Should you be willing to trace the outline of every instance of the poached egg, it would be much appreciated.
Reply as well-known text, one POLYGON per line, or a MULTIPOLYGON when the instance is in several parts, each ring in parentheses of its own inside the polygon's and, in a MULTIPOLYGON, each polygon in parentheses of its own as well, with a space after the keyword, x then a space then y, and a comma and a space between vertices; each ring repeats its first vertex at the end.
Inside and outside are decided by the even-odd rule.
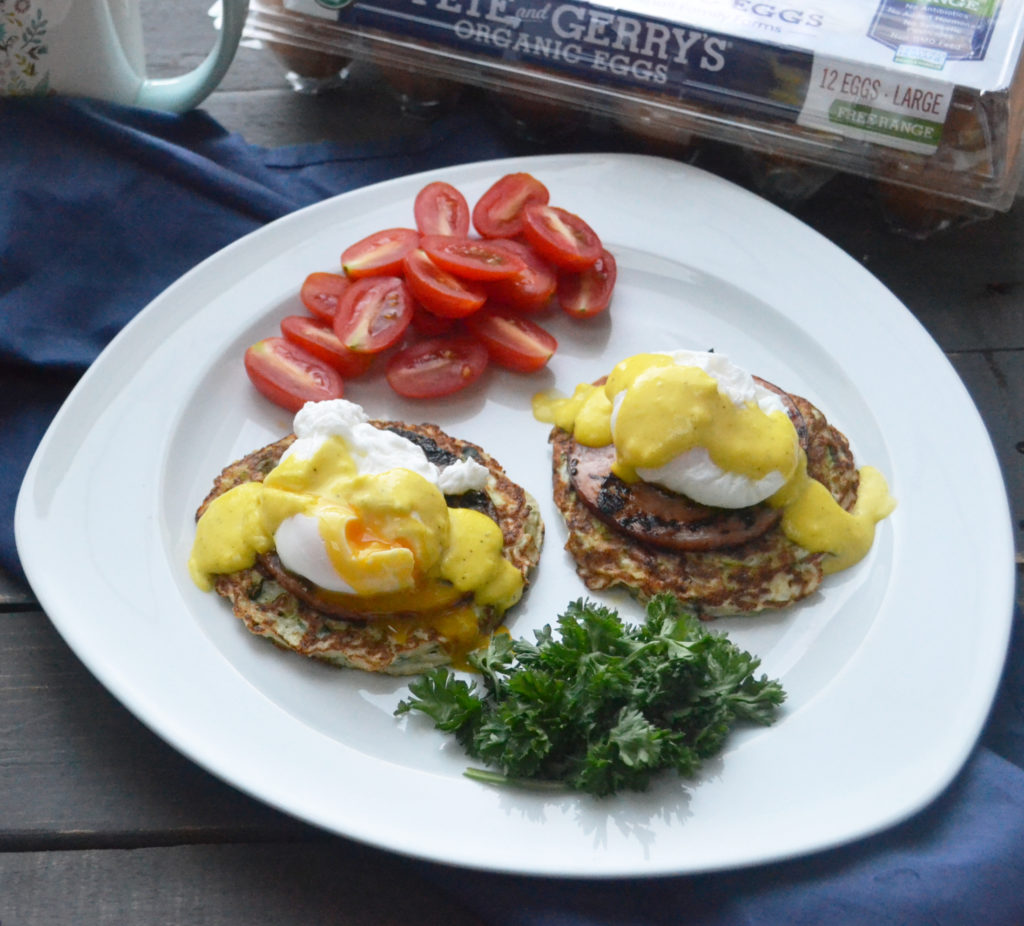
POLYGON ((733 509, 764 503, 782 509, 782 528, 789 539, 810 551, 829 554, 824 563, 825 572, 836 572, 860 560, 872 546, 876 524, 896 507, 883 477, 872 467, 861 467, 858 499, 852 513, 842 508, 822 484, 807 475, 806 457, 781 396, 758 383, 753 376, 719 353, 678 350, 634 355, 620 362, 600 384, 579 384, 571 397, 562 398, 546 393, 534 397, 534 416, 573 434, 577 443, 592 447, 615 446, 615 462, 611 471, 627 483, 644 480, 711 507, 733 509))
POLYGON ((373 426, 362 407, 341 399, 305 404, 292 422, 296 439, 264 479, 235 486, 213 500, 199 520, 189 562, 190 575, 202 590, 212 589, 214 576, 250 567, 259 555, 274 549, 286 569, 343 598, 353 610, 374 613, 436 609, 469 594, 477 604, 504 611, 518 601, 524 584, 522 574, 503 557, 503 536, 496 522, 474 509, 449 508, 444 496, 485 487, 489 470, 471 459, 440 468, 431 462, 419 445, 396 433, 373 426))

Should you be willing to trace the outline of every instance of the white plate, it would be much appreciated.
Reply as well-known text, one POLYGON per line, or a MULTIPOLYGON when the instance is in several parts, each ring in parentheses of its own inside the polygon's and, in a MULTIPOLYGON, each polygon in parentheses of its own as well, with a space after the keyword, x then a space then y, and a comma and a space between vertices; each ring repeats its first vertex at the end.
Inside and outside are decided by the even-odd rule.
MULTIPOLYGON (((284 218, 214 255, 163 293, 120 334, 88 372, 56 418, 31 464, 18 501, 15 532, 26 573, 46 612, 83 662, 138 717, 193 760, 251 795, 331 831, 414 856, 500 871, 576 876, 616 876, 705 871, 775 860, 835 845, 890 826, 925 805, 952 779, 973 746, 993 696, 1008 641, 1014 579, 1009 511, 990 440, 961 382, 931 339, 889 292, 847 256, 785 213, 718 179, 672 161, 631 156, 575 155, 484 163, 409 177, 352 192, 284 218), (812 599, 777 616, 721 623, 738 644, 762 656, 764 672, 781 679, 790 697, 776 726, 739 733, 692 785, 667 776, 651 793, 601 800, 499 789, 467 780, 463 753, 426 724, 392 717, 404 682, 326 668, 275 649, 244 631, 222 600, 194 589, 185 570, 195 509, 222 465, 289 431, 290 418, 254 394, 241 367, 244 346, 275 331, 280 317, 298 311, 297 284, 313 269, 336 269, 341 247, 381 227, 410 224, 413 196, 426 181, 443 177, 461 186, 471 203, 498 175, 515 170, 532 171, 549 186, 554 201, 587 217, 619 259, 620 277, 612 313, 587 323, 553 320, 561 345, 547 372, 529 378, 493 371, 479 390, 435 404, 402 403, 379 379, 353 383, 349 395, 379 417, 435 421, 454 434, 481 444, 542 501, 549 533, 537 582, 511 625, 516 636, 528 636, 585 591, 562 550, 563 526, 551 502, 546 428, 529 415, 530 394, 552 384, 567 392, 633 352, 677 346, 717 349, 758 374, 812 400, 849 436, 859 461, 883 470, 899 503, 865 562, 829 581, 812 599)), ((631 621, 640 612, 618 600, 631 621)))

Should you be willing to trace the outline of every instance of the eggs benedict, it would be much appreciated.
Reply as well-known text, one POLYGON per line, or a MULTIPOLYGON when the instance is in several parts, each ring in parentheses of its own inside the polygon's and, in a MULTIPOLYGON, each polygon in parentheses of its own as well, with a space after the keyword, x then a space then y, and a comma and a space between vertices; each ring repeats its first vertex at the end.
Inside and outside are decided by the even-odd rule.
POLYGON ((883 477, 873 466, 856 469, 848 441, 808 400, 789 394, 733 365, 723 354, 679 350, 628 357, 597 383, 579 385, 571 397, 543 394, 534 397, 534 416, 552 425, 554 499, 569 528, 566 545, 586 586, 594 590, 623 586, 643 599, 670 592, 708 617, 779 609, 812 593, 827 574, 849 568, 866 555, 874 542, 875 526, 896 507, 883 477))
POLYGON ((343 399, 306 404, 295 416, 292 434, 224 468, 200 509, 188 569, 197 587, 226 597, 249 630, 291 650, 341 666, 404 676, 454 662, 485 642, 504 614, 520 600, 539 557, 544 530, 536 503, 481 447, 451 437, 435 426, 372 421, 360 407, 343 399))

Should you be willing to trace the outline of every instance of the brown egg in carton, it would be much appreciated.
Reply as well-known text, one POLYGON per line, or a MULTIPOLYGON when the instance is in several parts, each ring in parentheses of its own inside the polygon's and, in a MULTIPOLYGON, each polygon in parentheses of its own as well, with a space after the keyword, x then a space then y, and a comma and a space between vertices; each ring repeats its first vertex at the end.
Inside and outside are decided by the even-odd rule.
POLYGON ((342 80, 352 60, 350 55, 338 54, 332 28, 309 17, 304 17, 286 9, 282 0, 253 0, 245 30, 249 39, 258 41, 285 69, 288 79, 296 89, 311 92, 323 89, 342 80), (297 39, 296 30, 301 30, 301 42, 297 39))
MULTIPOLYGON (((718 6, 726 12, 712 30, 651 20, 594 2, 525 0, 513 5, 497 0, 305 0, 252 0, 246 31, 279 58, 299 88, 335 83, 356 64, 371 68, 404 108, 427 114, 458 104, 464 93, 485 96, 495 117, 525 140, 543 145, 595 130, 631 149, 697 162, 711 171, 728 162, 727 175, 788 208, 807 199, 838 173, 854 174, 870 182, 888 225, 901 233, 921 237, 1010 208, 1016 195, 1023 107, 1019 33, 1024 32, 1024 0, 1005 0, 999 16, 981 25, 1013 33, 1003 53, 1014 55, 1005 84, 986 88, 952 83, 953 74, 974 74, 962 62, 937 66, 931 49, 896 52, 921 58, 920 67, 879 65, 879 43, 870 44, 871 62, 821 56, 780 42, 727 33, 733 19, 755 12, 744 0, 696 0, 684 15, 718 6), (682 67, 616 51, 636 49, 664 52, 671 38, 682 67), (907 127, 907 132, 857 129, 865 114, 907 127), (820 95, 826 76, 861 96, 820 95), (916 129, 930 134, 926 144, 913 137, 916 129), (870 96, 881 88, 885 106, 870 96), (837 109, 852 121, 833 118, 837 109)), ((891 6, 892 0, 843 0, 842 10, 891 6)), ((823 24, 820 17, 799 23, 805 31, 823 24)))

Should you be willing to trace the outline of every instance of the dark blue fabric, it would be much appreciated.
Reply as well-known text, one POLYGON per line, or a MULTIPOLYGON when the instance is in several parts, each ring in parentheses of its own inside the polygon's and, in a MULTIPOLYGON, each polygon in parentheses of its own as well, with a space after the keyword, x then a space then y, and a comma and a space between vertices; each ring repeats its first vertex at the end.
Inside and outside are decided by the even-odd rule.
MULTIPOLYGON (((221 247, 289 211, 349 189, 419 170, 516 153, 488 122, 472 112, 445 117, 416 133, 374 147, 325 145, 269 151, 247 144, 199 112, 176 117, 91 102, 0 101, 0 403, 0 567, 19 577, 12 522, 17 491, 31 454, 61 402, 79 376, 121 326, 175 279, 221 247)), ((947 792, 911 820, 860 843, 775 865, 713 875, 634 881, 583 882, 514 878, 417 863, 416 871, 447 888, 490 924, 514 926, 751 926, 755 924, 870 926, 933 924, 1024 925, 1024 627, 1018 614, 1005 678, 980 744, 947 792)))

